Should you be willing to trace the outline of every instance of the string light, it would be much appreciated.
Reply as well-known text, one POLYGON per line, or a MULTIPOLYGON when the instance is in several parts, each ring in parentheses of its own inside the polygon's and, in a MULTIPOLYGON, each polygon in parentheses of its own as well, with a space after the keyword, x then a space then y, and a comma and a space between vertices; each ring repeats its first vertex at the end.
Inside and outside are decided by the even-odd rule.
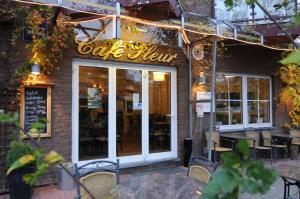
POLYGON ((68 23, 72 24, 77 25, 81 23, 89 22, 96 21, 101 19, 102 20, 109 18, 113 18, 115 16, 111 15, 107 15, 102 17, 94 19, 81 20, 79 21, 80 20, 76 21, 71 21, 65 22, 63 23, 68 23))
MULTIPOLYGON (((166 28, 173 29, 180 31, 184 34, 182 34, 183 39, 186 44, 190 44, 190 42, 187 35, 185 31, 191 32, 197 34, 209 36, 213 36, 225 39, 237 41, 251 45, 254 45, 263 47, 268 48, 274 50, 285 51, 290 52, 294 50, 292 49, 274 47, 267 45, 262 44, 238 39, 221 35, 220 35, 213 33, 208 33, 200 32, 185 28, 183 30, 181 26, 177 25, 164 24, 141 19, 128 16, 125 16, 121 15, 120 18, 126 19, 137 23, 141 23, 147 25, 154 26, 162 28, 166 28)), ((101 18, 98 18, 87 20, 72 22, 69 23, 77 24, 81 22, 92 21, 101 19, 103 16, 110 17, 116 17, 115 15, 101 14, 93 12, 85 11, 72 8, 61 5, 44 3, 38 2, 33 2, 21 0, 14 0, 12 1, 23 3, 39 5, 50 6, 50 7, 57 6, 78 12, 101 16, 101 18)), ((84 5, 91 4, 93 4, 88 2, 84 2, 80 0, 68 0, 71 1, 77 2, 84 5)), ((99 7, 104 8, 107 6, 101 6, 97 4, 98 6, 99 7)), ((194 24, 190 24, 190 25, 195 26, 194 24)), ((109 7, 112 8, 114 7, 109 7)))
POLYGON ((250 44, 251 45, 255 45, 271 49, 275 50, 284 51, 290 52, 294 50, 292 49, 280 48, 268 46, 269 45, 264 45, 259 43, 251 42, 246 41, 234 38, 224 36, 215 34, 213 33, 208 33, 198 32, 193 30, 187 29, 185 28, 186 31, 191 32, 197 34, 199 34, 209 36, 214 36, 219 37, 225 39, 238 41, 242 43, 250 44))

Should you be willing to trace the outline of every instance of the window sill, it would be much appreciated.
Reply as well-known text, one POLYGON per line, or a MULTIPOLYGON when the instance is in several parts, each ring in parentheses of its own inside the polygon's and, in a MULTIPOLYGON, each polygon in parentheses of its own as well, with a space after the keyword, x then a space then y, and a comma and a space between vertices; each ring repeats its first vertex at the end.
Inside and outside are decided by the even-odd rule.
POLYGON ((229 132, 240 131, 244 131, 245 128, 270 128, 272 127, 272 123, 257 123, 255 124, 238 125, 220 125, 219 127, 219 131, 222 132, 229 132))

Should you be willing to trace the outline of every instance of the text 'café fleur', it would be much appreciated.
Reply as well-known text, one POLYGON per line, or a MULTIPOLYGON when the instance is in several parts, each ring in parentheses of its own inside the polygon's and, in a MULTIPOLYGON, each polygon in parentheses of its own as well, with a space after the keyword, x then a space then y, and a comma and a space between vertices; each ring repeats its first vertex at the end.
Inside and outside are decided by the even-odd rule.
POLYGON ((147 43, 131 42, 127 42, 120 40, 104 41, 91 40, 93 41, 80 41, 76 38, 76 42, 78 45, 78 52, 83 55, 88 55, 97 56, 102 58, 102 60, 107 60, 111 54, 115 58, 120 58, 125 55, 128 59, 133 60, 141 58, 145 61, 169 63, 173 61, 177 58, 177 54, 164 53, 158 52, 158 47, 159 46, 147 43))

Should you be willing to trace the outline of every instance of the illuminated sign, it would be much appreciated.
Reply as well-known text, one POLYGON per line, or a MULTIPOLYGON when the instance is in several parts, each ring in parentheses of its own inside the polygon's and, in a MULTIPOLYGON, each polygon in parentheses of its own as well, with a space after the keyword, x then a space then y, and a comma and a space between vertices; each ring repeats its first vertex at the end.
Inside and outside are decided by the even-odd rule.
POLYGON ((146 43, 134 42, 128 42, 121 40, 116 40, 101 41, 97 40, 87 41, 80 41, 76 39, 77 46, 77 50, 80 55, 86 55, 101 58, 102 60, 106 60, 112 58, 117 59, 136 60, 140 60, 153 62, 168 63, 174 63, 177 57, 177 53, 173 53, 169 50, 164 50, 162 53, 162 50, 158 48, 160 46, 146 43))

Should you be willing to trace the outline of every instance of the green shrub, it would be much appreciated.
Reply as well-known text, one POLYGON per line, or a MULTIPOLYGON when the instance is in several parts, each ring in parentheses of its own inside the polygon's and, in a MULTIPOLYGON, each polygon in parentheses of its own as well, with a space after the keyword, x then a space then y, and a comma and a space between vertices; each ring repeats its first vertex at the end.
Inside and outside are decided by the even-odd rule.
POLYGON ((34 150, 35 150, 30 144, 14 140, 14 141, 11 142, 11 145, 9 150, 6 156, 6 167, 8 168, 17 160, 25 155, 31 154, 32 155, 34 154, 34 150))

